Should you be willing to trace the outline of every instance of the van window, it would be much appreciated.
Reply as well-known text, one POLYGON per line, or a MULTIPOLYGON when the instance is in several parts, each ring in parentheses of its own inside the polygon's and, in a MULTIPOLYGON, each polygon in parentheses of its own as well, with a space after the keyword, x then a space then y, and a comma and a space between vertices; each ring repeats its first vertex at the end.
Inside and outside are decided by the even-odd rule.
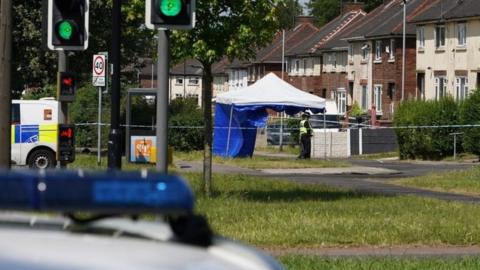
POLYGON ((11 124, 13 125, 20 124, 20 104, 12 104, 11 111, 11 124))

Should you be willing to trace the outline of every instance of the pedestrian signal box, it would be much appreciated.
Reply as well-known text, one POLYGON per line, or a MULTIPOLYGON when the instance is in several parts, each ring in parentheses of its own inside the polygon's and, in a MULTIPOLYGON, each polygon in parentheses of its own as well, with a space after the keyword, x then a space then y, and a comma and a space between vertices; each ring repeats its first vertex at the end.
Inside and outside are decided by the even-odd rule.
POLYGON ((76 90, 76 78, 74 74, 70 72, 59 72, 57 77, 57 91, 58 101, 69 102, 73 102, 75 98, 76 90))
POLYGON ((72 162, 75 160, 75 129, 74 125, 68 124, 59 124, 58 138, 58 142, 57 161, 72 162))

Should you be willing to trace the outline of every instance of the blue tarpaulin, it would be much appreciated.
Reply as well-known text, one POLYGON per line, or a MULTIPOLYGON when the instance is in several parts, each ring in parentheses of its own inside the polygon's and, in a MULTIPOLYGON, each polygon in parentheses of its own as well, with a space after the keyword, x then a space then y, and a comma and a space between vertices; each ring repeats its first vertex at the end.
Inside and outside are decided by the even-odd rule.
POLYGON ((297 89, 282 80, 275 75, 271 73, 253 85, 250 86, 245 89, 227 93, 218 97, 215 110, 213 154, 224 157, 249 157, 253 155, 256 140, 257 128, 261 128, 265 127, 268 117, 267 109, 271 109, 278 112, 285 112, 290 115, 292 115, 308 109, 315 113, 324 111, 325 105, 325 100, 317 96, 312 95, 297 89))

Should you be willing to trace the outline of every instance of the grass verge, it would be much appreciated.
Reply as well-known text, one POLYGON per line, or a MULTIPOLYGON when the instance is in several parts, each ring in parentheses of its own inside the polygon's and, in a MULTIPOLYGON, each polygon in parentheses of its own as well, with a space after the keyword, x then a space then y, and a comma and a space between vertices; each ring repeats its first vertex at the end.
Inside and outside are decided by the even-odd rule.
POLYGON ((477 166, 470 169, 460 171, 456 171, 438 174, 430 174, 425 176, 405 179, 400 179, 393 182, 400 185, 438 191, 442 191, 470 195, 480 195, 480 167, 477 166))
MULTIPOLYGON (((328 168, 349 167, 352 165, 346 161, 338 160, 296 160, 291 158, 277 157, 267 157, 255 156, 251 158, 224 158, 216 156, 213 159, 213 163, 251 169, 264 169, 268 168, 289 169, 314 168, 328 168)), ((101 166, 97 166, 96 160, 97 160, 96 156, 84 154, 77 154, 75 162, 67 166, 73 169, 79 168, 88 169, 107 169, 107 158, 103 156, 101 166)), ((176 152, 174 154, 174 164, 176 161, 199 162, 203 162, 203 152, 198 151, 188 153, 176 152)), ((123 160, 122 167, 125 170, 153 169, 156 165, 148 164, 133 164, 123 160)), ((175 170, 175 166, 171 165, 168 170, 175 170)))
POLYGON ((300 147, 297 145, 284 145, 283 147, 283 151, 281 151, 279 150, 279 146, 270 145, 266 147, 256 148, 255 151, 260 151, 272 154, 285 154, 296 155, 298 156, 300 152, 300 147))
MULTIPOLYGON (((293 158, 253 156, 252 158, 225 158, 214 156, 213 159, 213 163, 251 169, 264 169, 268 168, 289 169, 314 168, 324 168, 349 167, 352 165, 346 161, 338 160, 297 160, 293 158)), ((191 161, 201 162, 203 159, 203 152, 193 152, 189 153, 174 153, 174 160, 191 161)))
POLYGON ((262 247, 303 247, 334 246, 365 246, 424 245, 428 246, 447 245, 474 245, 480 243, 480 225, 478 221, 480 214, 480 207, 474 205, 441 201, 408 196, 388 197, 364 194, 330 188, 318 185, 304 185, 276 180, 265 180, 246 176, 214 175, 213 183, 215 191, 211 198, 204 197, 201 193, 201 178, 197 173, 184 175, 191 183, 197 195, 197 211, 206 215, 215 231, 222 235, 262 247))
POLYGON ((473 270, 480 269, 480 258, 476 257, 450 258, 393 258, 389 257, 383 258, 330 258, 310 256, 288 256, 279 258, 286 268, 286 269, 297 270, 400 270, 415 270, 419 269, 426 270, 473 270))

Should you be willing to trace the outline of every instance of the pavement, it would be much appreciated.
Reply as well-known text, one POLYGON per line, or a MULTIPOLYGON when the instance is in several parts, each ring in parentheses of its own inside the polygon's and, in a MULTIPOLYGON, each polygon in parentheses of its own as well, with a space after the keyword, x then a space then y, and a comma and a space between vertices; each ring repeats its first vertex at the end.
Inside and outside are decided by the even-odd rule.
POLYGON ((356 166, 341 168, 313 168, 291 169, 262 169, 258 171, 266 174, 281 175, 291 174, 292 175, 302 174, 315 175, 343 175, 347 174, 356 175, 394 175, 401 174, 401 172, 394 170, 377 167, 356 166))

